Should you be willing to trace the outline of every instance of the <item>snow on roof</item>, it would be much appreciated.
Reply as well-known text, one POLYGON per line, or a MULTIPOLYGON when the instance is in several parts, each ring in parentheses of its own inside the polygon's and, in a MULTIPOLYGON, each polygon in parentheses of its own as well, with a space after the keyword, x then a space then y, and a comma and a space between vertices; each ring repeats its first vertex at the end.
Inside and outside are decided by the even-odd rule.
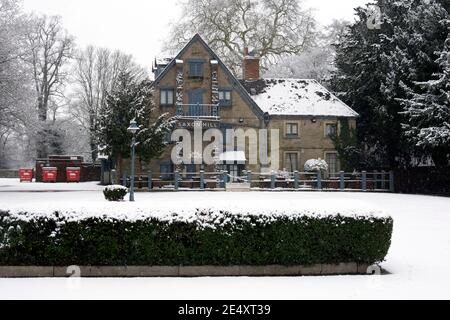
POLYGON ((219 158, 221 162, 241 162, 245 163, 246 161, 245 151, 229 151, 221 154, 219 158))
POLYGON ((174 58, 166 57, 157 57, 155 60, 156 65, 161 65, 165 66, 169 64, 170 64, 170 63, 173 59, 174 58))
POLYGON ((326 89, 315 80, 307 79, 262 79, 254 81, 242 81, 243 85, 258 105, 263 111, 273 115, 289 115, 312 116, 357 117, 358 114, 326 89))

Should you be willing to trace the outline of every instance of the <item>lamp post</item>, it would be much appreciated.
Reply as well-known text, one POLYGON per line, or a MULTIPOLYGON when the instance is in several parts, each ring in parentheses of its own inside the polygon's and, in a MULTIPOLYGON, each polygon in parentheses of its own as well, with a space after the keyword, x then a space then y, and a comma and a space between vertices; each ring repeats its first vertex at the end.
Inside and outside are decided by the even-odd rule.
POLYGON ((139 128, 135 119, 133 119, 130 123, 130 127, 126 130, 129 132, 133 134, 131 149, 132 154, 131 161, 131 171, 130 192, 130 197, 129 202, 134 202, 135 201, 134 196, 135 173, 135 154, 136 138, 136 134, 139 130, 139 128))

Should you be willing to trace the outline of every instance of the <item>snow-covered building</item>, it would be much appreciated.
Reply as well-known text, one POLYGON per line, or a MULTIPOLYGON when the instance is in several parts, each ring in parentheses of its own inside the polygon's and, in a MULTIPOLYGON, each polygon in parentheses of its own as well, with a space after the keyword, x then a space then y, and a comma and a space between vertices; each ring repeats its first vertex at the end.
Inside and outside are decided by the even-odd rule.
MULTIPOLYGON (((192 129, 195 123, 201 122, 204 130, 215 128, 221 129, 225 133, 227 129, 256 129, 279 130, 279 147, 280 170, 293 171, 302 171, 306 160, 320 158, 326 160, 332 173, 340 170, 338 156, 330 136, 340 130, 340 122, 345 119, 354 128, 358 114, 326 89, 315 80, 291 79, 261 79, 260 74, 260 58, 246 49, 243 55, 243 75, 241 80, 234 75, 199 35, 195 35, 189 43, 173 59, 156 60, 154 70, 155 76, 154 87, 160 113, 166 113, 179 118, 178 127, 192 129)), ((261 165, 248 163, 248 150, 237 150, 232 154, 222 155, 228 161, 226 169, 233 174, 240 175, 244 169, 260 172, 267 168, 261 165), (237 155, 233 165, 229 164, 233 155, 237 155)), ((172 146, 156 161, 152 161, 148 169, 162 174, 175 171, 175 167, 171 159, 172 146)), ((209 169, 199 165, 189 164, 185 166, 186 173, 209 169)))

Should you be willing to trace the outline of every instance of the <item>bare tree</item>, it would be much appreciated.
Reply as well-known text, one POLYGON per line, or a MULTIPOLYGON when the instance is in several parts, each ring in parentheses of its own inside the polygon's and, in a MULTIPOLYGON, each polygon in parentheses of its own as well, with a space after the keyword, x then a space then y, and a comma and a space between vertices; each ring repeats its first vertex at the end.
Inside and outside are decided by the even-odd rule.
POLYGON ((26 59, 33 71, 33 77, 36 96, 36 104, 39 123, 42 127, 39 132, 39 136, 36 143, 37 155, 39 159, 47 156, 47 125, 49 110, 52 109, 53 117, 53 122, 57 121, 55 116, 63 96, 64 86, 67 79, 67 73, 65 67, 67 63, 72 57, 74 43, 72 37, 63 29, 60 17, 53 16, 49 17, 45 16, 31 18, 30 25, 27 38, 30 52, 26 59))
POLYGON ((16 165, 12 159, 20 158, 19 152, 21 148, 15 142, 26 134, 27 127, 32 127, 33 120, 31 121, 34 110, 30 109, 30 105, 32 93, 30 71, 26 64, 24 64, 21 58, 27 53, 26 32, 27 18, 22 13, 19 0, 0 0, 0 166, 16 165))
POLYGON ((98 48, 89 45, 85 50, 82 50, 77 53, 74 69, 74 93, 71 97, 70 108, 71 115, 77 119, 80 125, 89 135, 92 161, 95 161, 98 156, 98 122, 100 110, 106 105, 106 99, 107 93, 115 89, 118 81, 119 73, 127 72, 133 75, 136 79, 141 80, 147 77, 145 70, 135 63, 133 57, 118 51, 112 52, 110 49, 98 48))
POLYGON ((17 106, 21 96, 21 91, 23 90, 24 78, 23 66, 20 63, 20 58, 24 51, 24 31, 25 21, 20 12, 18 1, 14 0, 0 0, 0 125, 7 126, 10 124, 11 118, 17 111, 17 106))
POLYGON ((275 63, 281 56, 298 54, 308 47, 314 38, 315 21, 310 12, 301 9, 301 0, 188 0, 183 6, 183 12, 181 20, 172 26, 171 36, 164 47, 172 54, 179 49, 196 33, 200 33, 231 69, 236 73, 240 71, 243 52, 245 47, 256 50, 260 55, 265 66, 275 63))
POLYGON ((334 63, 335 55, 335 49, 334 45, 338 42, 344 33, 350 22, 343 20, 334 20, 330 25, 326 26, 318 32, 314 43, 304 51, 296 55, 287 56, 280 59, 276 65, 272 65, 265 71, 264 76, 269 77, 299 78, 314 79, 320 82, 324 83, 329 80, 331 74, 335 69, 334 63))

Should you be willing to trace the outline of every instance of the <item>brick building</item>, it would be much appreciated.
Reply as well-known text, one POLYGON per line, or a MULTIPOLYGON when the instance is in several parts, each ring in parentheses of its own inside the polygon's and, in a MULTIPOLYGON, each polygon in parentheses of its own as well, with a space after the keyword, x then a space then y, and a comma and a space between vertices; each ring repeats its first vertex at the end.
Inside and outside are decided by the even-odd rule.
MULTIPOLYGON (((243 60, 243 79, 237 79, 199 35, 195 35, 192 39, 179 53, 175 58, 156 61, 154 70, 155 74, 154 90, 160 113, 165 113, 179 117, 178 128, 192 128, 195 123, 201 123, 204 129, 215 128, 225 131, 229 129, 256 129, 279 130, 279 149, 280 169, 292 172, 296 170, 302 171, 306 160, 321 158, 327 161, 332 173, 340 170, 336 151, 329 135, 338 132, 340 119, 347 119, 353 128, 359 115, 314 80, 288 79, 261 79, 260 74, 260 58, 256 55, 245 50, 243 60)), ((236 150, 221 155, 227 170, 232 173, 239 174, 245 169, 260 172, 267 169, 263 164, 249 164, 248 150, 236 150)), ((171 157, 173 143, 159 159, 153 161, 144 169, 163 174, 175 171, 171 157)), ((186 173, 212 169, 198 164, 186 164, 183 169, 186 173)))

